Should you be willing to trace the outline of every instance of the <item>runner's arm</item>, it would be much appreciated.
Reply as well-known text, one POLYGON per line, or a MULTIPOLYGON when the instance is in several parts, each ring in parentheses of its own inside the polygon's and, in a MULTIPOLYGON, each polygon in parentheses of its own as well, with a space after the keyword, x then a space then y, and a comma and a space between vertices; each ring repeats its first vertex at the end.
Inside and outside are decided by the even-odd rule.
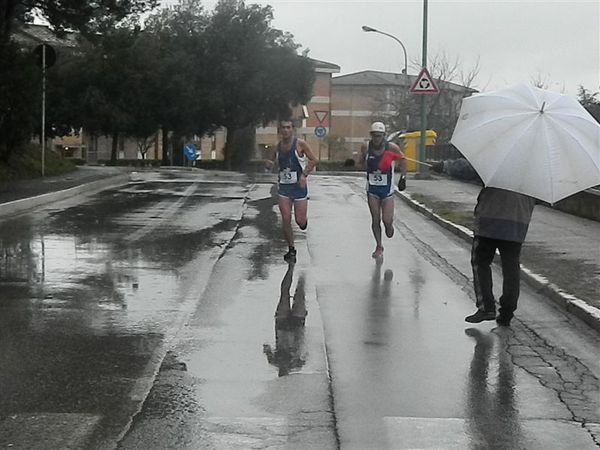
POLYGON ((367 152, 367 145, 363 143, 361 146, 360 155, 359 161, 357 163, 359 168, 363 170, 366 168, 365 165, 366 158, 367 152))
POLYGON ((306 156, 307 160, 307 164, 302 173, 303 176, 306 177, 310 174, 315 167, 316 167, 317 161, 310 147, 306 142, 302 140, 298 140, 298 145, 301 151, 302 155, 306 156))
POLYGON ((263 160, 265 170, 272 173, 276 171, 275 169, 277 165, 278 161, 277 160, 277 151, 275 150, 276 146, 275 145, 271 151, 270 149, 266 159, 263 160))
POLYGON ((405 156, 397 144, 393 143, 389 143, 388 150, 400 156, 398 158, 394 158, 398 161, 397 164, 398 170, 402 177, 406 175, 406 161, 405 156))

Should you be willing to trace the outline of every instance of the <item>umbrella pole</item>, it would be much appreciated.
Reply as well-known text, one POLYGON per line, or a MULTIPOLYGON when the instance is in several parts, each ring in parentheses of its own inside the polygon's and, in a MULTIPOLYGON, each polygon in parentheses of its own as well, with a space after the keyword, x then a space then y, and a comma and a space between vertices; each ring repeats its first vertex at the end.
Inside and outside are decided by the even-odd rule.
POLYGON ((427 163, 419 161, 418 160, 406 157, 404 159, 408 160, 409 161, 415 162, 415 163, 430 167, 432 167, 432 164, 427 163))

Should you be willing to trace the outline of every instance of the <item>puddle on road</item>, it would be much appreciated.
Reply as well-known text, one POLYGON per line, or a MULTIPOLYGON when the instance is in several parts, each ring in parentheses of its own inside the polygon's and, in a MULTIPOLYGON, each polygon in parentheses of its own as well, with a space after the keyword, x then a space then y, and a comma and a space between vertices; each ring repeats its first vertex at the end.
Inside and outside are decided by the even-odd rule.
MULTIPOLYGON (((132 194, 130 185, 125 191, 111 190, 102 192, 90 202, 60 211, 54 211, 40 221, 33 213, 0 223, 0 287, 3 293, 0 306, 10 305, 25 308, 43 309, 60 308, 111 311, 143 309, 173 308, 172 299, 176 297, 181 268, 190 263, 201 251, 224 245, 233 229, 237 226, 238 210, 222 199, 190 196, 176 211, 176 221, 170 220, 175 211, 165 218, 166 211, 173 196, 188 188, 191 183, 150 183, 150 187, 162 188, 162 192, 132 194)), ((205 192, 242 191, 242 187, 213 184, 198 187, 205 192)), ((146 191, 147 184, 133 187, 146 191)))

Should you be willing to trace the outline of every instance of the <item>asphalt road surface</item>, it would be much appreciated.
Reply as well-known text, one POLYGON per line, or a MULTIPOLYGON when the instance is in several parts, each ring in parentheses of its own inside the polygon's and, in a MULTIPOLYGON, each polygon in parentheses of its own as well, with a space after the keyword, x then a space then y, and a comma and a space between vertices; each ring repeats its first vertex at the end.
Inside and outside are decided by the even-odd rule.
POLYGON ((379 264, 370 257, 374 247, 362 177, 311 175, 308 231, 296 229, 298 262, 289 266, 281 257, 285 252, 272 180, 222 172, 146 173, 133 183, 88 196, 78 196, 0 221, 0 448, 257 449, 592 449, 600 447, 600 337, 585 325, 554 307, 551 303, 524 285, 517 316, 511 328, 499 328, 492 322, 469 326, 462 319, 473 311, 468 245, 396 200, 395 237, 385 240, 385 257, 379 264), (276 307, 289 303, 290 317, 274 321, 276 307))

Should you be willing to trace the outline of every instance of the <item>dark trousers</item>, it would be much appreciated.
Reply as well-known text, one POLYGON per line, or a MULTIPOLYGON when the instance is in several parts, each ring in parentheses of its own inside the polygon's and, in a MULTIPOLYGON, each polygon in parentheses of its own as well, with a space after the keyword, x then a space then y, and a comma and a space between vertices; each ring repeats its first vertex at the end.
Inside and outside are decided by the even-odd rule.
POLYGON ((495 303, 493 293, 493 286, 491 266, 496 250, 500 252, 503 279, 502 294, 499 300, 500 306, 500 314, 510 319, 517 307, 517 302, 520 291, 520 255, 522 243, 478 236, 474 236, 471 257, 471 264, 473 272, 476 305, 480 310, 495 311, 495 303))

